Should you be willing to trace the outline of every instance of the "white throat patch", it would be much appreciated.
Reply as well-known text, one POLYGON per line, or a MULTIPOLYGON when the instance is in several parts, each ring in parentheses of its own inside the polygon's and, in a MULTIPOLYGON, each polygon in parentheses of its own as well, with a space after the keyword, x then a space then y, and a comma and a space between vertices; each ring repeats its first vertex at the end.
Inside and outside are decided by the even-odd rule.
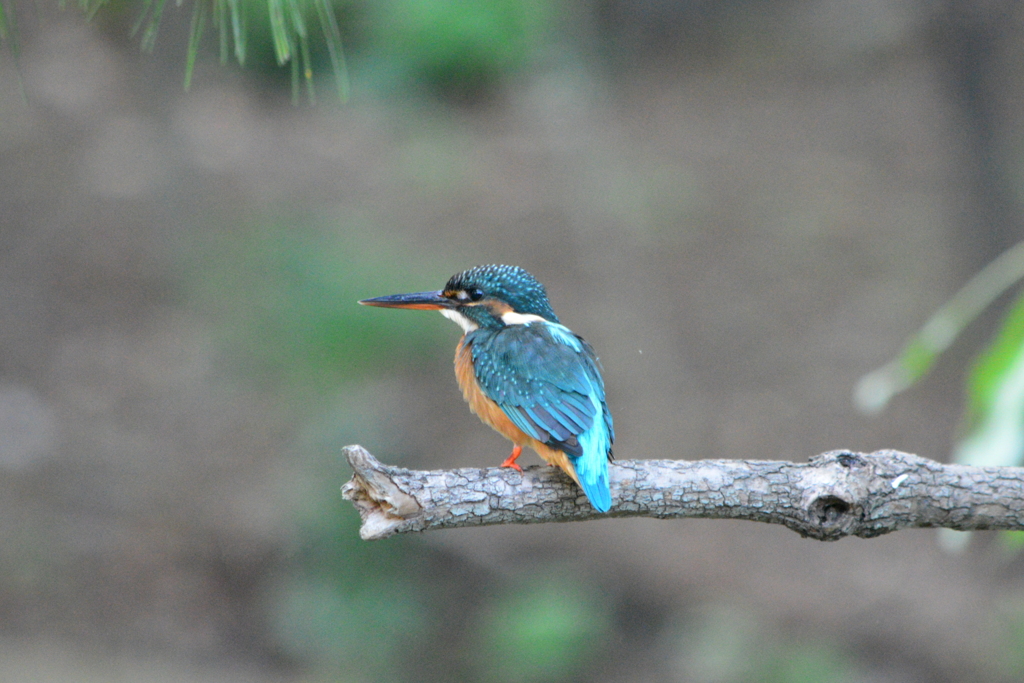
POLYGON ((464 315, 453 309, 441 309, 440 313, 445 317, 459 325, 463 329, 465 333, 468 333, 478 329, 478 325, 464 315))

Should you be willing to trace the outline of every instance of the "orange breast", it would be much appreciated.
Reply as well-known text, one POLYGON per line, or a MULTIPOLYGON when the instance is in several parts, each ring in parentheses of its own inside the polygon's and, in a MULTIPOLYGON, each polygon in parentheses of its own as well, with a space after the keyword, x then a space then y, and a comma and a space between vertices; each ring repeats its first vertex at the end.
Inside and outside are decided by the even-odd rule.
POLYGON ((579 484, 575 469, 572 463, 564 452, 554 449, 531 437, 513 423, 500 407, 483 392, 476 378, 473 366, 471 350, 463 337, 457 348, 455 356, 455 369, 457 380, 464 397, 473 413, 479 416, 481 420, 517 445, 528 445, 545 461, 560 468, 579 484))

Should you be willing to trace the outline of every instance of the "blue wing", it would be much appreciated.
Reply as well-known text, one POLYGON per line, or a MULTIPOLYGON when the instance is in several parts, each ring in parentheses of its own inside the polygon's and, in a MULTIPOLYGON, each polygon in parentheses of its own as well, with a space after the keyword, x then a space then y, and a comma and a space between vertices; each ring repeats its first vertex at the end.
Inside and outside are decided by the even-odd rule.
POLYGON ((562 325, 548 322, 534 322, 529 324, 509 325, 496 332, 482 329, 469 333, 466 341, 471 345, 475 375, 480 387, 521 430, 541 442, 564 452, 572 459, 582 487, 596 509, 606 511, 611 505, 607 466, 614 437, 612 418, 605 401, 605 389, 597 359, 590 345, 562 325))

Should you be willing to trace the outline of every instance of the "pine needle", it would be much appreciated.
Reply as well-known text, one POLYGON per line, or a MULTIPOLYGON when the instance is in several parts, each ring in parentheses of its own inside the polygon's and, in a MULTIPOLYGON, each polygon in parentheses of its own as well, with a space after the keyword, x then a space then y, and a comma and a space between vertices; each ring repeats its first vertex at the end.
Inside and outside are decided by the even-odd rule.
POLYGON ((284 6, 284 0, 267 0, 273 45, 275 50, 275 54, 278 65, 283 65, 289 61, 293 55, 284 6))
POLYGON ((240 4, 243 0, 227 0, 230 11, 236 58, 240 66, 244 66, 246 57, 246 31, 245 14, 240 4))
POLYGON ((311 0, 317 12, 331 61, 335 80, 341 102, 347 102, 349 95, 349 79, 340 32, 333 9, 329 4, 330 0, 311 0))
POLYGON ((152 52, 155 46, 156 37, 160 21, 165 4, 165 0, 156 0, 152 7, 152 13, 141 40, 141 47, 144 52, 152 52))
POLYGON ((184 90, 187 92, 189 90, 196 60, 198 52, 199 43, 205 28, 206 7, 205 0, 194 0, 194 5, 189 42, 186 60, 186 68, 184 82, 184 90))

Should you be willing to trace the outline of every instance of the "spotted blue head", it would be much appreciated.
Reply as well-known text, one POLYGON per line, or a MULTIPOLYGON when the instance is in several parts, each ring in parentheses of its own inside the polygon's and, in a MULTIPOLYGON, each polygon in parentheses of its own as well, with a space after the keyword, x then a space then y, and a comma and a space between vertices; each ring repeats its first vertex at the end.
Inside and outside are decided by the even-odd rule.
POLYGON ((539 318, 549 322, 560 323, 551 306, 545 288, 536 278, 523 268, 516 266, 494 264, 474 267, 452 276, 442 290, 385 296, 359 301, 365 305, 398 308, 435 309, 456 322, 468 332, 480 328, 500 328, 508 324, 539 318))

